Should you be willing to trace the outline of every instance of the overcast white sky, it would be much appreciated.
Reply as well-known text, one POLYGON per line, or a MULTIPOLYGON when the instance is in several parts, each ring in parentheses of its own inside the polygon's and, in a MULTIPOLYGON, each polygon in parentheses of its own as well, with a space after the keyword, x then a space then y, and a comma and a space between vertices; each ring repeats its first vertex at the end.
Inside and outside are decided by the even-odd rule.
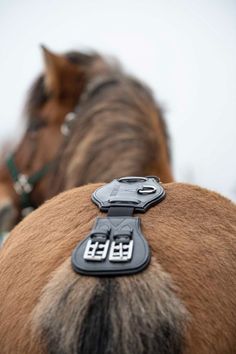
POLYGON ((177 180, 195 183, 217 191, 236 200, 236 41, 236 0, 121 0, 117 1, 107 0, 0 0, 0 79, 0 145, 10 135, 14 141, 21 128, 20 114, 24 104, 27 91, 32 81, 42 68, 41 54, 39 48, 41 42, 54 51, 93 48, 104 53, 118 57, 128 71, 142 79, 152 87, 158 99, 166 109, 166 117, 172 139, 174 170, 177 180))

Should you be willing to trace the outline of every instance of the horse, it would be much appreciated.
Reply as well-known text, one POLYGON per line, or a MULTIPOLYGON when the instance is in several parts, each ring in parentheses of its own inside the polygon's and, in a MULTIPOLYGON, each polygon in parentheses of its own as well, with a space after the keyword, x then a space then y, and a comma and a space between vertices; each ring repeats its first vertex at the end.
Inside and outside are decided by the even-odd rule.
POLYGON ((96 216, 101 214, 90 199, 91 193, 102 184, 91 184, 66 191, 53 198, 32 213, 14 228, 0 252, 0 342, 1 354, 102 354, 235 354, 236 346, 236 296, 236 206, 229 200, 216 193, 196 186, 172 182, 163 185, 166 191, 166 199, 140 216, 143 232, 151 248, 151 264, 143 271, 135 275, 101 277, 80 275, 74 272, 71 266, 71 254, 76 245, 89 233, 96 216))
POLYGON ((119 64, 114 60, 106 58, 95 52, 85 53, 72 51, 62 55, 53 53, 42 46, 45 66, 44 71, 35 82, 30 90, 25 109, 25 133, 15 152, 5 161, 0 162, 0 232, 9 229, 31 210, 36 208, 46 200, 65 190, 89 183, 106 182, 120 175, 159 175, 163 182, 173 182, 168 134, 162 110, 155 100, 149 88, 138 80, 125 73, 119 64))

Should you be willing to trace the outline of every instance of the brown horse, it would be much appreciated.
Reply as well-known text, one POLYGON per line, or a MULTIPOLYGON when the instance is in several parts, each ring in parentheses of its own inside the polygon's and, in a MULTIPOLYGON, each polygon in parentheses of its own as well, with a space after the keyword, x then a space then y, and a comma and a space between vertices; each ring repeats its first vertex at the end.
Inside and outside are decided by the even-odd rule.
POLYGON ((26 107, 26 131, 17 149, 8 161, 0 163, 0 229, 6 229, 15 224, 21 217, 22 210, 31 207, 36 208, 51 196, 70 188, 93 182, 105 182, 122 175, 158 175, 163 182, 169 182, 173 180, 171 172, 167 132, 161 110, 155 101, 149 89, 143 84, 124 73, 119 66, 95 53, 85 54, 77 52, 71 52, 64 55, 56 55, 43 48, 45 63, 45 70, 32 87, 26 107))
POLYGON ((71 253, 74 248, 90 231, 95 218, 99 213, 90 200, 91 194, 98 185, 89 185, 65 192, 49 201, 16 226, 0 252, 0 342, 1 354, 130 354, 236 354, 236 205, 217 194, 195 186, 172 183, 164 186, 167 194, 166 199, 141 216, 143 231, 152 249, 151 263, 146 270, 136 275, 104 278, 77 275, 71 268, 71 253))

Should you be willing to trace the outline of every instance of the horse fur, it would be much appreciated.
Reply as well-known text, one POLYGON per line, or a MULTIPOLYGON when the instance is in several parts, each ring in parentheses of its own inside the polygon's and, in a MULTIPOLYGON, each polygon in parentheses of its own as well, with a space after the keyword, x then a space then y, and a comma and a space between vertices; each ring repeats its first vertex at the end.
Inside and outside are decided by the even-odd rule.
POLYGON ((236 296, 236 208, 233 203, 217 194, 195 186, 173 183, 164 185, 167 195, 165 200, 140 216, 142 220, 142 228, 152 250, 151 264, 144 272, 131 276, 103 278, 83 276, 74 273, 70 264, 71 251, 91 230, 95 217, 101 214, 90 200, 91 193, 100 185, 89 185, 63 193, 46 203, 17 226, 13 231, 0 252, 0 342, 1 354, 73 354, 109 354, 168 354, 235 354, 236 342, 236 296))
MULTIPOLYGON (((119 176, 132 175, 158 175, 164 183, 173 181, 171 165, 169 139, 163 113, 149 88, 138 80, 127 75, 119 65, 96 53, 69 52, 64 55, 55 54, 44 48, 43 52, 44 60, 44 71, 33 85, 29 93, 25 109, 25 122, 28 127, 15 152, 14 159, 19 171, 23 174, 30 176, 43 167, 47 163, 54 161, 54 166, 48 174, 38 182, 30 195, 32 206, 36 208, 46 200, 65 190, 90 183, 101 182, 107 182, 119 176), (72 125, 69 137, 63 137, 60 130, 66 115, 76 110, 76 118, 72 125), (41 129, 37 129, 42 123, 46 123, 41 129)), ((12 200, 12 207, 18 210, 18 215, 15 219, 15 224, 20 220, 20 213, 19 197, 13 187, 12 179, 4 163, 0 163, 0 200, 3 193, 12 200)))

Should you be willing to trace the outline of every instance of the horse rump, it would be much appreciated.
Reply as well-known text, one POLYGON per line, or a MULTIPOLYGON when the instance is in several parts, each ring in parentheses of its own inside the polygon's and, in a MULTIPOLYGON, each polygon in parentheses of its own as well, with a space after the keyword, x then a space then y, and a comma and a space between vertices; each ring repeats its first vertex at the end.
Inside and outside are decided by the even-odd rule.
POLYGON ((38 304, 32 313, 33 335, 39 342, 39 346, 43 346, 46 353, 55 354, 154 354, 182 354, 185 326, 187 319, 187 312, 175 294, 175 289, 168 274, 163 271, 153 257, 151 264, 147 270, 137 275, 118 277, 89 277, 76 274, 71 269, 70 260, 65 261, 57 270, 45 288, 38 304))

